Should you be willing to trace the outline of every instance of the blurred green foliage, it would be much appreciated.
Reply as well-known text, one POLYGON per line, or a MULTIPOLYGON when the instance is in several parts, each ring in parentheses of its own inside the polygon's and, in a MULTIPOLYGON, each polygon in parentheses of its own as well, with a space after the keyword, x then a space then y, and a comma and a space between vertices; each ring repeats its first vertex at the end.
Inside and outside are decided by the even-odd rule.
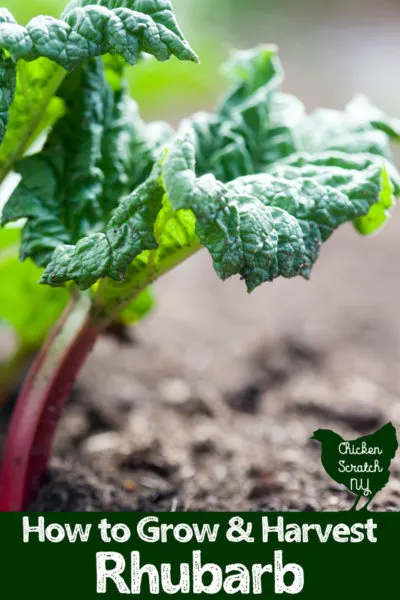
POLYGON ((24 0, 4 0, 4 4, 10 11, 19 23, 25 24, 33 17, 39 14, 47 14, 53 16, 58 17, 66 3, 64 0, 32 0, 28 1, 24 0))
POLYGON ((11 325, 17 335, 20 347, 33 348, 41 344, 44 337, 49 329, 57 319, 67 303, 69 296, 65 289, 37 285, 41 272, 32 261, 26 260, 22 264, 19 260, 19 245, 21 230, 16 228, 0 229, 0 277, 1 281, 0 292, 0 325, 6 324, 11 325))

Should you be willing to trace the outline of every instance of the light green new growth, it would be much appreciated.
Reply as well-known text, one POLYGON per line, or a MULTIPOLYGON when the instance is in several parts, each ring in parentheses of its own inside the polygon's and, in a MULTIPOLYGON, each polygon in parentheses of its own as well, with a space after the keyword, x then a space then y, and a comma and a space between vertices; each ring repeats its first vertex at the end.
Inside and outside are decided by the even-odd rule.
POLYGON ((21 231, 16 228, 0 229, 0 319, 5 324, 12 327, 17 337, 17 342, 19 346, 32 349, 40 346, 48 331, 60 315, 68 300, 69 295, 66 289, 55 289, 47 286, 36 285, 41 272, 30 259, 21 264, 18 255, 21 231))

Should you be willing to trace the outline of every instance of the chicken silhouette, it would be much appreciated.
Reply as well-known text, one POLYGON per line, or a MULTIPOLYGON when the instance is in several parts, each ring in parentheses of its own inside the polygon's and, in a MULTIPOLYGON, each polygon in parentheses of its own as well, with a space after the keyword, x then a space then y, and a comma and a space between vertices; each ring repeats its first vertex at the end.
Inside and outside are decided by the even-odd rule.
POLYGON ((369 499, 360 510, 366 510, 377 493, 387 485, 390 475, 390 464, 396 453, 398 444, 395 427, 389 422, 375 433, 349 441, 344 440, 339 434, 327 429, 317 429, 311 438, 320 442, 322 447, 321 458, 322 464, 328 475, 338 483, 343 485, 352 493, 356 495, 355 501, 350 510, 355 510, 362 496, 369 499))

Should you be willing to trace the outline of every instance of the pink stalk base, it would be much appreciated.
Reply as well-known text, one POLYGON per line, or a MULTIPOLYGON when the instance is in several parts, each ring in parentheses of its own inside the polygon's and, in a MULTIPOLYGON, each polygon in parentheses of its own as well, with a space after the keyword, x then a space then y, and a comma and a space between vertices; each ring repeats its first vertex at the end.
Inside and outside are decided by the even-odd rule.
POLYGON ((74 299, 58 323, 44 347, 36 359, 29 373, 15 408, 9 429, 3 454, 0 487, 0 512, 20 511, 25 510, 37 492, 48 463, 58 422, 75 380, 94 344, 101 330, 100 326, 94 322, 90 315, 88 304, 81 299, 74 299))

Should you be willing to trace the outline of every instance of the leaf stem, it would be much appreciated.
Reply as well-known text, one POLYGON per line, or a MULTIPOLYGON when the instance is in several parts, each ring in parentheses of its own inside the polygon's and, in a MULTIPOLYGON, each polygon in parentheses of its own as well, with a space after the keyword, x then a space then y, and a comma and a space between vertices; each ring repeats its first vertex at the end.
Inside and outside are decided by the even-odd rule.
POLYGON ((101 318, 107 318, 112 320, 130 304, 140 293, 151 285, 158 279, 184 262, 203 248, 198 240, 196 243, 181 248, 174 253, 162 259, 154 260, 154 257, 150 256, 150 269, 148 263, 141 268, 137 268, 134 262, 131 268, 135 271, 127 276, 127 280, 130 284, 125 283, 120 285, 110 280, 105 280, 109 287, 102 288, 103 298, 102 303, 98 302, 98 310, 101 318))
POLYGON ((50 82, 46 88, 46 92, 42 99, 37 104, 34 111, 29 120, 23 133, 19 138, 15 146, 0 169, 0 183, 4 181, 5 177, 12 171, 15 165, 24 155, 28 148, 32 138, 43 116, 44 111, 64 80, 68 73, 62 67, 55 65, 54 73, 50 82))
POLYGON ((48 462, 57 424, 76 377, 92 348, 104 324, 96 321, 91 312, 91 304, 89 296, 77 294, 73 298, 31 368, 17 403, 10 425, 3 455, 0 497, 0 511, 21 511, 27 506, 37 491, 48 462))
MULTIPOLYGON (((17 403, 10 425, 4 450, 0 483, 0 512, 21 511, 27 507, 39 488, 42 478, 47 466, 58 422, 75 380, 99 335, 126 306, 143 290, 151 284, 148 268, 142 268, 130 282, 129 288, 120 289, 100 307, 98 303, 99 297, 94 298, 89 294, 75 292, 71 301, 31 368, 17 403)), ((202 246, 198 243, 186 247, 154 264, 151 278, 155 280, 200 250, 202 246)), ((103 283, 98 290, 101 298, 108 287, 103 283)))

